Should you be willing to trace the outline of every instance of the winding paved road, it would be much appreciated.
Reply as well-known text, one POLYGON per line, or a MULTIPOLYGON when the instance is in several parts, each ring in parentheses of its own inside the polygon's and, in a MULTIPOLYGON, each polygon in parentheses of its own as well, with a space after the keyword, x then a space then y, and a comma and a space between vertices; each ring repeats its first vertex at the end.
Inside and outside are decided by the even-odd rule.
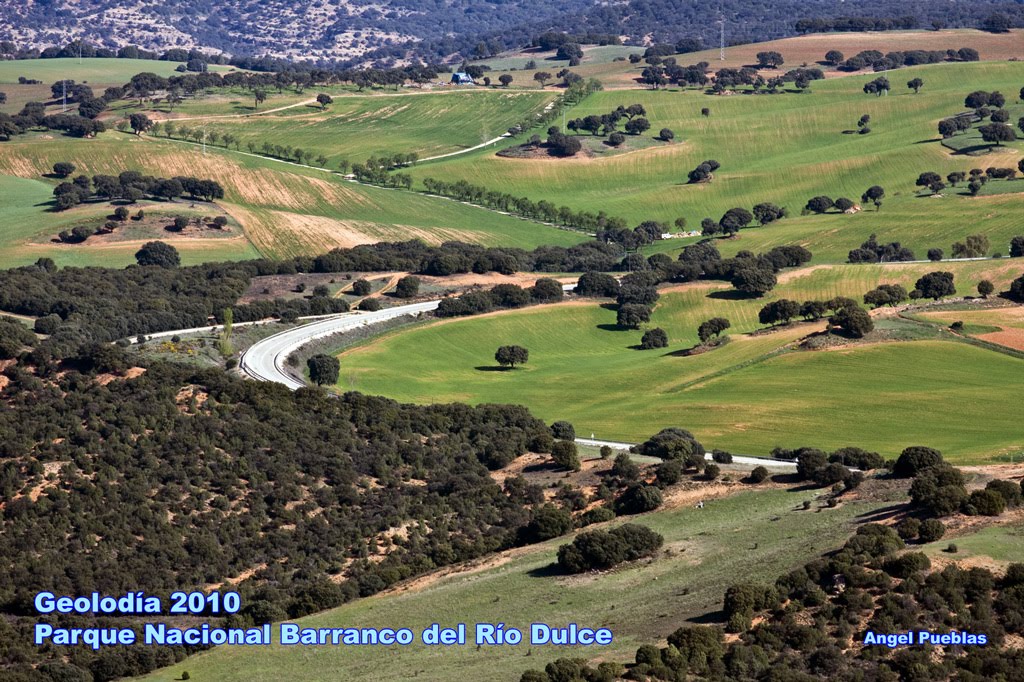
POLYGON ((309 342, 354 329, 405 315, 413 315, 437 309, 440 300, 435 300, 367 312, 343 313, 278 333, 261 340, 247 349, 240 358, 239 368, 247 375, 258 380, 279 383, 294 391, 307 385, 295 378, 287 372, 285 362, 289 355, 309 342))

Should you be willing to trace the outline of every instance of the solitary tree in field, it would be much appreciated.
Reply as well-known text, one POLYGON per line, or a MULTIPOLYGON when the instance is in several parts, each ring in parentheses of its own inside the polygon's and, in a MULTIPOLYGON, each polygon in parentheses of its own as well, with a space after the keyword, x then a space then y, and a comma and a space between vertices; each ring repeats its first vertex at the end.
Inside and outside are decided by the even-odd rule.
POLYGON ((153 122, 145 114, 135 113, 129 117, 129 124, 136 135, 140 135, 153 127, 153 122))
POLYGON ((53 174, 60 178, 65 178, 70 176, 75 171, 76 167, 73 163, 65 162, 58 162, 53 165, 53 174))
POLYGON ((776 51, 763 51, 756 54, 759 67, 764 68, 776 68, 784 63, 784 59, 782 54, 776 51))
POLYGON ((326 109, 326 106, 333 103, 333 98, 325 93, 321 93, 317 95, 316 101, 320 104, 322 110, 326 109))
POLYGON ((158 266, 166 268, 172 268, 180 266, 180 256, 176 249, 172 246, 163 242, 157 241, 145 243, 135 255, 138 265, 143 266, 158 266))
POLYGON ((253 90, 253 95, 255 103, 256 110, 260 104, 266 101, 267 95, 266 91, 261 88, 257 88, 253 90))
POLYGON ((977 287, 977 291, 983 298, 987 299, 994 291, 994 286, 992 282, 986 279, 979 281, 977 287))
POLYGON ((495 359, 502 367, 506 367, 514 369, 516 364, 525 364, 528 360, 529 354, 526 348, 516 345, 500 346, 495 353, 495 359))
POLYGON ((722 332, 731 327, 729 320, 721 317, 714 317, 700 324, 698 328, 698 337, 702 343, 707 343, 711 338, 719 336, 722 332))
POLYGON ((324 354, 317 354, 308 359, 307 364, 311 381, 320 386, 337 383, 340 372, 340 361, 336 357, 324 354))
POLYGON ((641 340, 640 348, 645 350, 665 347, 669 344, 667 334, 662 328, 653 328, 644 333, 641 340))
POLYGON ((956 294, 953 272, 932 272, 918 279, 915 285, 915 292, 919 298, 930 298, 937 300, 945 296, 956 294))
POLYGON ((876 206, 876 211, 879 210, 885 196, 885 191, 881 186, 875 185, 867 189, 861 197, 863 203, 871 202, 876 206))
POLYGON ((539 83, 542 88, 546 86, 546 83, 550 81, 552 77, 551 73, 543 71, 539 71, 534 74, 533 79, 539 83))
POLYGON ((919 93, 920 88, 923 86, 924 82, 921 78, 914 78, 907 82, 907 88, 914 90, 915 94, 919 93))
POLYGON ((701 109, 701 113, 703 117, 708 117, 711 115, 711 111, 709 107, 705 107, 701 109))
POLYGON ((844 60, 844 54, 837 50, 829 50, 825 55, 825 61, 831 65, 836 66, 844 60))
POLYGON ((513 82, 513 77, 509 74, 501 74, 498 79, 502 86, 506 87, 513 82))

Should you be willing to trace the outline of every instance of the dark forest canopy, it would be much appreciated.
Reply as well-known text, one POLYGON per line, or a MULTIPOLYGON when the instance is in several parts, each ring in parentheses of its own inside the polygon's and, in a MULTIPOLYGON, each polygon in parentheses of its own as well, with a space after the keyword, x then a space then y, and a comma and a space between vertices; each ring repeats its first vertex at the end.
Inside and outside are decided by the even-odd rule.
MULTIPOLYGON (((208 0, 189 0, 177 4, 173 17, 163 3, 147 0, 132 8, 155 25, 167 25, 188 35, 203 50, 168 49, 159 31, 152 31, 151 44, 140 47, 125 44, 142 38, 124 35, 94 18, 105 10, 125 6, 121 0, 87 0, 69 10, 50 2, 27 5, 6 21, 7 26, 40 31, 78 29, 85 31, 83 54, 231 64, 261 70, 276 70, 274 55, 305 54, 310 65, 324 65, 339 62, 388 64, 412 56, 431 61, 490 57, 502 51, 532 45, 553 45, 551 33, 566 32, 578 43, 611 44, 624 35, 630 45, 700 38, 706 46, 718 44, 717 19, 724 16, 729 44, 765 41, 813 31, 881 30, 944 27, 995 30, 1024 25, 1024 5, 1004 0, 980 0, 970 3, 934 3, 922 1, 866 0, 856 5, 856 16, 840 16, 833 0, 783 0, 770 4, 741 0, 725 0, 719 3, 695 3, 682 0, 633 0, 619 4, 582 0, 551 3, 540 0, 515 0, 499 3, 443 3, 430 0, 395 0, 382 6, 369 0, 346 2, 327 0, 327 20, 312 28, 291 3, 254 5, 237 0, 213 3, 208 0), (265 31, 257 29, 267 12, 277 12, 281 31, 265 31), (335 49, 340 42, 354 47, 360 54, 355 58, 342 57, 335 49)), ((78 56, 78 43, 51 47, 40 45, 0 44, 0 51, 13 56, 78 56)))

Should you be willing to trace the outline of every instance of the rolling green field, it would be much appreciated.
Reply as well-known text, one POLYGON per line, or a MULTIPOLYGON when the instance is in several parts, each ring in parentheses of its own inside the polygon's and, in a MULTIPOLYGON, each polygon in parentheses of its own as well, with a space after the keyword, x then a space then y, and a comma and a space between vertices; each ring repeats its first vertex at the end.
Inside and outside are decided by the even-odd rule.
MULTIPOLYGON (((706 445, 749 454, 765 454, 775 446, 812 445, 829 448, 855 444, 894 456, 906 445, 921 443, 942 449, 953 461, 989 461, 1024 448, 1013 409, 1014 387, 1024 364, 1017 358, 947 340, 878 343, 831 351, 779 353, 782 348, 824 324, 799 324, 767 335, 737 336, 722 348, 686 358, 672 353, 696 345, 696 325, 715 314, 729 318, 735 333, 758 329, 757 312, 765 300, 732 299, 722 285, 692 284, 662 296, 649 325, 665 328, 671 341, 667 351, 636 351, 642 332, 616 329, 614 311, 592 302, 572 303, 442 323, 396 333, 342 355, 341 387, 413 402, 512 402, 526 405, 543 419, 570 419, 580 433, 594 433, 601 439, 636 441, 665 426, 681 426, 693 430, 706 445), (512 372, 493 371, 495 347, 513 342, 530 349, 529 364, 512 372)), ((921 265, 813 268, 793 273, 772 295, 802 300, 843 295, 858 297, 881 281, 910 283, 933 266, 921 265)), ((951 264, 963 292, 984 275, 1004 283, 1021 267, 1000 263, 951 264)))
MULTIPOLYGON (((212 249, 205 260, 216 260, 226 257, 251 257, 257 253, 273 257, 319 254, 335 247, 378 241, 397 241, 419 237, 433 244, 456 239, 475 243, 513 245, 528 248, 543 244, 570 245, 586 239, 586 235, 564 231, 447 200, 349 183, 334 174, 213 148, 204 156, 195 145, 112 132, 93 140, 78 140, 48 136, 28 136, 0 146, 0 174, 23 178, 19 191, 1 199, 28 217, 13 231, 0 230, 0 250, 7 264, 22 264, 60 248, 46 244, 26 250, 16 248, 30 236, 48 235, 75 215, 48 213, 41 177, 58 161, 72 161, 81 173, 114 173, 133 168, 158 176, 193 175, 215 179, 225 187, 224 209, 244 227, 246 239, 220 251, 203 239, 203 249, 212 249)), ((74 258, 89 260, 87 245, 75 247, 74 258)), ((110 264, 129 262, 131 253, 118 253, 110 264)), ((106 262, 106 254, 95 254, 96 262, 106 262)), ((202 261, 204 254, 197 252, 193 257, 202 261)))
MULTIPOLYGON (((573 577, 546 574, 545 570, 555 559, 557 548, 566 538, 506 553, 486 568, 443 577, 422 586, 375 596, 298 621, 305 627, 411 627, 417 632, 437 621, 443 626, 491 622, 527 629, 532 622, 610 627, 616 639, 603 653, 611 660, 630 660, 638 644, 668 634, 691 618, 719 610, 725 589, 735 581, 769 580, 812 557, 840 545, 851 531, 856 517, 881 507, 880 501, 857 501, 821 511, 796 511, 802 501, 813 497, 810 493, 773 490, 743 493, 709 502, 704 510, 695 510, 690 503, 631 518, 664 535, 667 553, 651 563, 639 562, 609 572, 573 577)), ((291 647, 222 647, 157 672, 144 679, 175 680, 187 669, 193 679, 266 681, 299 676, 306 680, 385 679, 515 681, 526 668, 538 668, 560 656, 595 656, 594 650, 581 648, 512 646, 476 649, 475 645, 442 649, 416 644, 384 650, 371 647, 303 647, 302 653, 291 647)))
POLYGON ((995 525, 958 537, 947 537, 924 546, 924 551, 932 557, 941 557, 948 560, 962 560, 974 558, 988 558, 1000 563, 1019 562, 1024 554, 1024 527, 1017 525, 995 525), (944 551, 951 543, 956 544, 958 552, 954 554, 944 551))
MULTIPOLYGON (((947 172, 987 166, 1016 166, 1024 143, 1018 141, 980 157, 955 156, 940 144, 936 129, 937 120, 963 110, 963 97, 973 89, 1000 90, 1012 100, 1024 79, 1024 62, 931 65, 890 72, 894 90, 886 98, 864 94, 861 89, 874 73, 814 82, 805 94, 709 96, 695 91, 608 91, 597 93, 566 114, 568 118, 604 113, 621 104, 642 103, 648 111, 653 133, 665 126, 675 131, 676 144, 606 158, 514 159, 496 157, 492 151, 477 152, 411 171, 414 176, 458 179, 579 209, 602 210, 637 223, 645 219, 671 220, 683 215, 693 227, 704 217, 719 218, 728 208, 769 201, 788 207, 791 217, 778 224, 744 232, 742 249, 769 243, 807 243, 820 261, 839 261, 873 231, 888 240, 899 240, 923 254, 930 246, 944 247, 972 232, 986 232, 994 244, 1003 244, 1021 229, 1009 207, 1020 205, 1022 194, 972 198, 953 193, 938 199, 917 197, 914 182, 921 171, 947 172), (857 201, 868 186, 881 184, 888 194, 881 211, 868 210, 856 215, 798 216, 807 200, 816 195, 845 196, 857 201), (686 185, 686 172, 710 157, 723 164, 710 184, 686 185), (870 135, 846 134, 863 114, 872 115, 870 135), (918 96, 902 84, 915 76, 926 81, 918 96), (702 106, 711 108, 711 117, 700 116, 702 106)), ((1024 180, 1011 183, 1024 193, 1024 180)))
MULTIPOLYGON (((135 263, 134 254, 145 241, 160 239, 173 243, 180 251, 183 263, 190 264, 222 260, 240 260, 258 257, 258 253, 247 240, 239 236, 204 235, 200 238, 182 238, 169 233, 133 231, 131 224, 117 231, 115 239, 93 239, 92 243, 68 245, 50 242, 61 231, 82 224, 101 224, 111 212, 111 204, 104 203, 79 207, 67 212, 55 213, 47 210, 52 199, 52 184, 39 180, 0 175, 0 260, 0 267, 13 267, 31 263, 41 257, 51 257, 60 265, 88 266, 95 265, 117 266, 135 263)), ((178 215, 195 215, 212 216, 219 212, 214 208, 190 209, 187 204, 172 205, 144 202, 140 205, 150 214, 171 216, 178 215)))
MULTIPOLYGON (((81 83, 110 85, 127 83, 132 76, 141 72, 149 72, 165 77, 178 74, 175 70, 180 62, 132 59, 82 58, 57 58, 47 59, 0 61, 0 84, 17 84, 19 76, 40 80, 47 85, 62 79, 69 78, 81 83)), ((225 72, 238 70, 233 66, 210 65, 212 71, 225 72)))
MULTIPOLYGON (((490 90, 474 90, 428 94, 374 95, 361 96, 350 94, 339 96, 322 112, 319 107, 297 107, 262 116, 243 119, 212 119, 207 122, 208 130, 237 135, 244 148, 249 141, 298 147, 324 154, 333 167, 339 159, 360 162, 373 155, 415 152, 422 158, 472 147, 503 134, 513 125, 538 113, 555 98, 555 93, 490 90)), ((205 122, 198 120, 187 125, 200 126, 205 122)))

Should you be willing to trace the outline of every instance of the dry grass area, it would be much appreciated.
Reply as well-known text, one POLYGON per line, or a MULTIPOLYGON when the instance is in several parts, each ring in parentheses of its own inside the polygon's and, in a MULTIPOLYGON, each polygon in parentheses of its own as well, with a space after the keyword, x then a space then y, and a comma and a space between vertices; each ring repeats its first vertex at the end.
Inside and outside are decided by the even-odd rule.
MULTIPOLYGON (((783 71, 803 65, 823 68, 827 77, 839 77, 853 74, 836 70, 821 63, 826 52, 834 49, 842 52, 848 57, 865 50, 878 50, 884 53, 894 50, 941 50, 968 47, 978 50, 982 60, 1003 61, 1015 58, 1024 59, 1024 30, 1017 29, 1004 34, 996 34, 969 29, 937 31, 907 31, 813 34, 760 43, 733 46, 726 48, 726 59, 721 61, 718 48, 684 55, 679 58, 680 63, 689 64, 705 61, 715 70, 722 68, 736 68, 757 64, 756 53, 764 51, 779 51, 785 59, 783 71)), ((636 87, 641 65, 635 65, 628 71, 623 71, 621 64, 603 64, 580 69, 581 74, 591 70, 600 77, 606 88, 636 87)), ((763 70, 767 76, 776 70, 763 70)))

